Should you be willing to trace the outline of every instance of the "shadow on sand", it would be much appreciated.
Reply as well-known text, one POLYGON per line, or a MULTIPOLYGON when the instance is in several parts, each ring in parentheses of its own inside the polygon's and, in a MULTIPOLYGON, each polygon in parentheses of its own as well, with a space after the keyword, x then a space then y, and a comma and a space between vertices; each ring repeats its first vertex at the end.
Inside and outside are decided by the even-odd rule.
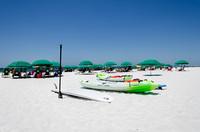
POLYGON ((160 93, 148 92, 143 92, 139 93, 131 92, 125 92, 119 91, 105 90, 95 89, 83 87, 80 88, 85 89, 87 89, 99 91, 103 92, 112 93, 118 93, 131 94, 144 95, 157 95, 160 93))
POLYGON ((162 76, 162 74, 148 74, 146 75, 142 75, 145 76, 162 76))
POLYGON ((71 95, 63 94, 64 96, 75 99, 80 99, 84 101, 96 101, 94 100, 85 98, 71 95))
POLYGON ((131 94, 144 95, 159 95, 159 93, 150 92, 146 92, 144 93, 133 93, 131 94))

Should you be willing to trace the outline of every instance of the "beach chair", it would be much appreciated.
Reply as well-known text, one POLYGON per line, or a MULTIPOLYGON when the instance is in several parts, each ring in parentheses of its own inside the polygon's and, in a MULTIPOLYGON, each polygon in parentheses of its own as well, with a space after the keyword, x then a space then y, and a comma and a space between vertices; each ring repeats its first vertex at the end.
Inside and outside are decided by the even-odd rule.
POLYGON ((142 68, 138 69, 138 71, 145 71, 147 69, 144 67, 140 67, 142 68))
POLYGON ((35 74, 34 70, 31 70, 30 72, 29 70, 28 77, 32 78, 35 77, 36 72, 35 74))
POLYGON ((28 77, 27 70, 25 67, 24 69, 20 69, 21 77, 25 78, 28 77))
POLYGON ((20 70, 16 69, 15 69, 12 76, 14 78, 20 78, 21 76, 20 70))
POLYGON ((62 74, 62 69, 61 72, 59 68, 58 73, 58 74, 62 74))
POLYGON ((182 68, 177 71, 184 71, 182 68))
POLYGON ((9 71, 10 72, 9 68, 5 68, 2 73, 2 77, 5 78, 10 77, 9 71))
POLYGON ((54 69, 49 67, 49 76, 53 77, 55 73, 54 69))
POLYGON ((166 69, 169 71, 173 71, 171 69, 173 68, 169 67, 166 69))
POLYGON ((37 69, 36 67, 35 74, 36 79, 37 78, 41 78, 42 76, 42 71, 40 67, 38 67, 37 69))
POLYGON ((45 67, 44 73, 45 71, 45 76, 50 76, 50 71, 51 71, 49 67, 47 67, 46 69, 45 67))
POLYGON ((35 70, 36 74, 41 74, 42 70, 40 68, 36 68, 35 70))

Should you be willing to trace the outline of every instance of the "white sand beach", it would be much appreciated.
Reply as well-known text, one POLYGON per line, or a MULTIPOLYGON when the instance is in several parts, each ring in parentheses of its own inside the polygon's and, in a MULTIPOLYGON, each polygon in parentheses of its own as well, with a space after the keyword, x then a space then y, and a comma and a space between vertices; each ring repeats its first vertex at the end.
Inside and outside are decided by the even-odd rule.
MULTIPOLYGON (((110 103, 99 102, 97 101, 85 100, 66 96, 62 99, 58 99, 58 94, 51 92, 54 87, 55 82, 58 86, 59 78, 52 78, 38 79, 34 78, 22 79, 0 78, 0 132, 74 132, 78 131, 85 132, 160 132, 198 132, 200 128, 200 89, 198 83, 200 80, 200 68, 186 68, 187 71, 182 72, 174 71, 171 72, 158 70, 152 71, 152 74, 157 74, 161 76, 147 76, 150 71, 139 71, 124 73, 114 73, 109 75, 117 75, 128 74, 133 75, 133 78, 146 79, 151 80, 159 84, 164 84, 168 86, 161 90, 154 90, 146 94, 130 94, 114 92, 104 92, 112 97, 115 99, 110 103)), ((96 81, 96 75, 77 75, 73 72, 65 73, 64 71, 62 79, 62 88, 81 88, 79 81, 81 79, 96 81)))

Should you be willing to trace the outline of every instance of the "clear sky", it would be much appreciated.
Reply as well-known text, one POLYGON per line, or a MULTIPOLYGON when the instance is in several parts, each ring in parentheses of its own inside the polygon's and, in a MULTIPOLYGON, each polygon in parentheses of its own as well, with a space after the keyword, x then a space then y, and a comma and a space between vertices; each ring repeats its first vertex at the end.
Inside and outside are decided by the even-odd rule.
POLYGON ((119 65, 124 61, 129 61, 136 64, 147 59, 155 59, 163 63, 173 64, 179 60, 186 60, 192 65, 200 65, 200 0, 0 0, 0 44, 1 48, 0 55, 0 67, 4 67, 13 62, 18 60, 27 61, 31 63, 39 59, 47 59, 51 61, 59 61, 59 46, 61 42, 63 46, 63 65, 78 65, 80 61, 89 60, 96 64, 103 64, 108 61, 114 61, 119 65))

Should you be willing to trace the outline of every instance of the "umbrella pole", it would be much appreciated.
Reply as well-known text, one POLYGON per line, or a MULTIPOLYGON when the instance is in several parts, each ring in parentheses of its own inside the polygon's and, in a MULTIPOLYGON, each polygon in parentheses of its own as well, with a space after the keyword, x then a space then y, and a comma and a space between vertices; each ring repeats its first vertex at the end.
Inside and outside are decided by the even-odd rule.
POLYGON ((62 97, 61 88, 61 72, 62 74, 61 69, 61 65, 62 51, 62 44, 60 44, 60 64, 59 71, 60 69, 59 80, 59 91, 58 98, 64 98, 62 97))

